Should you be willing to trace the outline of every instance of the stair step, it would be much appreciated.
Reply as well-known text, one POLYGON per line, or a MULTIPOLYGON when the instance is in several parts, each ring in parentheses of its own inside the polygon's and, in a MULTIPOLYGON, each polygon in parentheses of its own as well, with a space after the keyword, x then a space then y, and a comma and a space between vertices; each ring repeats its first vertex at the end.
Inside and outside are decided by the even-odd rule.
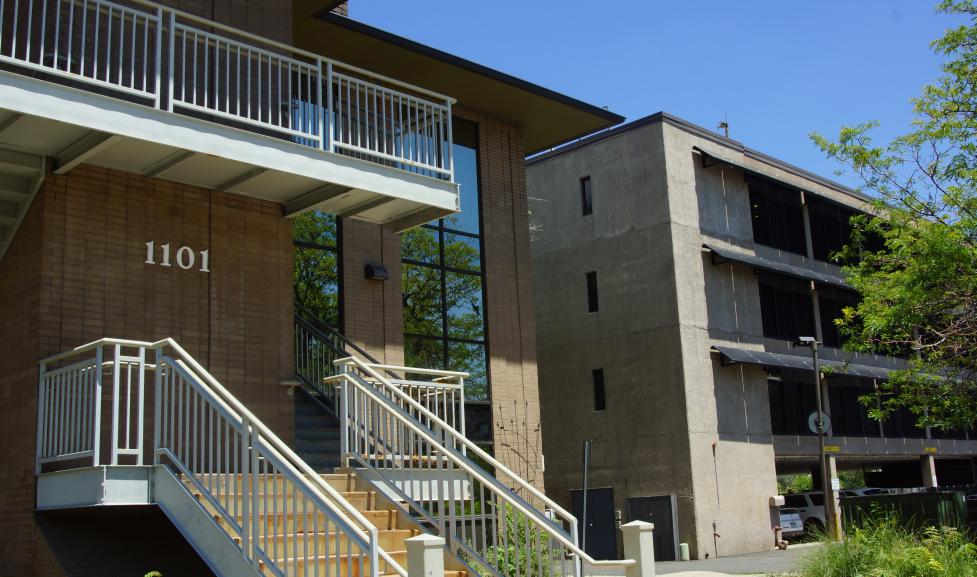
MULTIPOLYGON (((266 512, 258 514, 260 533, 264 534, 266 529, 273 529, 277 532, 294 529, 300 531, 322 529, 327 528, 327 517, 322 513, 302 513, 286 512, 270 513, 266 512)), ((365 510, 360 512, 366 520, 378 529, 399 529, 399 517, 395 510, 365 510)), ((238 514, 235 518, 239 524, 243 521, 243 515, 238 514)), ((332 525, 332 521, 328 520, 329 524, 332 525)))
MULTIPOLYGON (((242 485, 248 485, 247 481, 242 483, 241 475, 209 474, 198 474, 196 479, 212 491, 218 491, 222 494, 229 492, 234 493, 242 492, 242 485)), ((355 473, 322 473, 318 476, 339 492, 355 490, 355 473)), ((273 485, 277 490, 291 490, 292 482, 282 475, 262 475, 258 490, 270 489, 273 485)))
MULTIPOLYGON (((318 565, 319 569, 337 577, 364 577, 370 575, 370 560, 368 555, 355 555, 349 556, 343 554, 337 557, 324 555, 307 559, 303 557, 297 559, 287 557, 279 558, 276 563, 287 574, 299 574, 304 570, 312 570, 314 565, 318 565)), ((387 551, 388 555, 402 567, 406 567, 406 551, 387 551)), ((385 561, 381 559, 379 563, 381 571, 387 569, 385 561)))
MULTIPOLYGON (((269 540, 261 542, 272 557, 286 556, 297 547, 301 550, 307 543, 310 551, 314 551, 316 546, 321 554, 336 552, 337 544, 340 552, 345 552, 348 542, 348 537, 346 533, 329 532, 282 534, 271 536, 269 540)), ((381 549, 388 551, 405 549, 404 540, 419 534, 419 530, 403 529, 383 529, 378 531, 378 537, 381 549)))
POLYGON ((340 442, 338 438, 338 430, 336 431, 337 439, 324 438, 320 439, 314 438, 310 439, 297 436, 292 448, 297 452, 311 452, 334 453, 338 455, 340 451, 340 442))
POLYGON ((296 428, 295 434, 296 442, 300 441, 325 440, 332 440, 339 441, 340 437, 340 431, 338 427, 307 427, 305 428, 296 428))
POLYGON ((295 414, 295 426, 297 431, 306 428, 321 428, 323 427, 330 428, 339 426, 339 422, 334 418, 321 413, 319 414, 295 414))
MULTIPOLYGON (((277 491, 273 490, 258 495, 258 504, 259 510, 267 510, 273 512, 283 512, 302 511, 304 507, 311 507, 311 504, 306 504, 304 499, 295 496, 293 491, 277 491)), ((360 491, 342 492, 343 497, 354 507, 359 510, 368 510, 375 502, 376 496, 374 492, 360 491)), ((221 495, 220 500, 223 506, 230 508, 235 506, 228 502, 230 500, 235 501, 239 507, 244 499, 250 498, 250 494, 234 493, 229 495, 221 495)), ((204 498, 200 492, 193 492, 194 497, 199 500, 204 498)), ((254 505, 249 502, 249 507, 254 505)))

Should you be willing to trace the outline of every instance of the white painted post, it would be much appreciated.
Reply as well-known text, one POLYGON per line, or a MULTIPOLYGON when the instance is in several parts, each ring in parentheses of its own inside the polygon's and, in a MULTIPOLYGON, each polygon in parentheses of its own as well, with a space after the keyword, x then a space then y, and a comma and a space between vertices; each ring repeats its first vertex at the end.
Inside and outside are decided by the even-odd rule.
POLYGON ((446 539, 428 534, 421 534, 405 540, 405 544, 407 552, 407 571, 408 577, 444 577, 444 560, 443 553, 446 539))
POLYGON ((655 577, 656 573, 655 568, 653 535, 654 524, 642 521, 633 521, 622 526, 624 558, 634 560, 635 564, 625 567, 626 577, 655 577))

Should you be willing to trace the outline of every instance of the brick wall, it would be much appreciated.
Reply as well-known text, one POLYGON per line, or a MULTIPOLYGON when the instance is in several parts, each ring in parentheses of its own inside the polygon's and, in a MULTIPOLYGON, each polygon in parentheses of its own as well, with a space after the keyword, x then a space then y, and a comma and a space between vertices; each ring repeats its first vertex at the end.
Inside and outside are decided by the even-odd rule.
POLYGON ((2 324, 0 367, 0 446, 5 465, 0 471, 0 530, 7 538, 0 542, 0 575, 59 574, 39 567, 52 559, 31 518, 34 499, 33 461, 36 410, 37 362, 40 358, 106 336, 145 340, 173 337, 285 440, 292 438, 292 400, 278 383, 292 374, 291 223, 281 217, 281 205, 85 165, 64 176, 49 175, 0 268, 0 317, 2 324), (181 246, 210 251, 210 273, 145 264, 147 240, 171 244, 171 252, 181 246))

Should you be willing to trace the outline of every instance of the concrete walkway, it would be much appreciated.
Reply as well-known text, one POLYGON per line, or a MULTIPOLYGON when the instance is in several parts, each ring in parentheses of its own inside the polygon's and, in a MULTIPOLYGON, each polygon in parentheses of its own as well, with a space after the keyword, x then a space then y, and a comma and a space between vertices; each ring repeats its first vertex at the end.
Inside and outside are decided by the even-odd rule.
POLYGON ((793 544, 785 551, 776 550, 704 560, 681 562, 656 562, 656 574, 674 577, 723 577, 729 575, 773 575, 789 573, 795 569, 800 558, 819 544, 812 543, 808 544, 793 544))

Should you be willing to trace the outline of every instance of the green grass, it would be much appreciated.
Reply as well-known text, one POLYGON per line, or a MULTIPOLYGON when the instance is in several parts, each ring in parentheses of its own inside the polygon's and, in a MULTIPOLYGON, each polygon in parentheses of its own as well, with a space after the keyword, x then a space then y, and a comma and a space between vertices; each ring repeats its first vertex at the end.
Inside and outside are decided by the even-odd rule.
POLYGON ((977 547, 957 530, 948 528, 926 528, 917 533, 911 533, 902 527, 894 517, 867 520, 863 526, 850 530, 843 542, 835 543, 824 540, 824 545, 802 558, 796 574, 800 577, 977 577, 977 547))

